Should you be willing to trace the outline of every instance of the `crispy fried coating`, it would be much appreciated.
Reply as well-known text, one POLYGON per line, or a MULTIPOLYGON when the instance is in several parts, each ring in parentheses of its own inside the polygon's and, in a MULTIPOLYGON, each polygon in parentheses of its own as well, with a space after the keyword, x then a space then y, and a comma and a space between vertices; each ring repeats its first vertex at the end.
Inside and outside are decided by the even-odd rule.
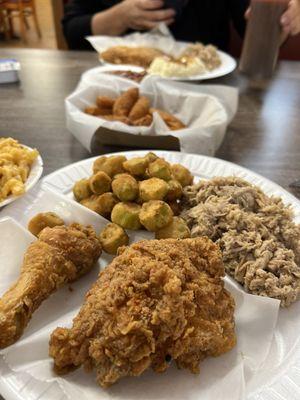
POLYGON ((133 121, 132 124, 132 125, 137 126, 150 126, 152 124, 153 120, 153 119, 152 115, 148 114, 143 117, 139 119, 133 121))
MULTIPOLYGON (((107 96, 98 96, 96 100, 97 107, 100 109, 106 110, 110 110, 111 113, 115 100, 107 96)), ((109 112, 106 113, 109 114, 109 112)))
POLYGON ((234 328, 234 301, 231 295, 225 290, 223 281, 224 273, 221 254, 217 246, 207 238, 192 239, 178 240, 173 239, 144 241, 119 249, 119 254, 108 267, 101 272, 97 280, 86 296, 85 301, 79 313, 75 318, 71 329, 58 328, 52 333, 50 341, 50 354, 54 359, 55 370, 60 374, 68 372, 83 365, 86 369, 95 369, 98 384, 106 388, 124 376, 138 376, 150 367, 157 372, 163 372, 168 368, 170 359, 174 360, 179 368, 186 368, 198 374, 200 361, 209 356, 218 356, 230 350, 237 343, 234 328))
POLYGON ((118 46, 114 46, 101 53, 101 56, 104 61, 115 64, 122 64, 135 65, 140 66, 145 68, 149 67, 153 60, 157 57, 163 55, 163 52, 157 49, 149 47, 138 47, 118 46))
POLYGON ((149 112, 150 106, 150 102, 148 98, 144 96, 141 96, 136 102, 132 108, 129 114, 129 118, 134 121, 142 118, 146 116, 149 112))
POLYGON ((176 130, 185 129, 186 127, 180 120, 173 115, 165 111, 159 109, 153 108, 151 108, 150 111, 151 115, 152 114, 155 112, 157 112, 164 121, 166 124, 170 129, 171 130, 176 130))
POLYGON ((19 279, 13 285, 0 299, 0 348, 4 348, 14 343, 19 339, 28 323, 33 313, 40 305, 44 300, 60 287, 66 283, 76 280, 92 268, 101 254, 101 245, 92 227, 87 227, 77 224, 73 224, 68 227, 64 226, 57 226, 53 228, 48 227, 42 230, 37 241, 31 244, 26 251, 19 279))
POLYGON ((116 121, 121 122, 128 125, 133 125, 128 117, 113 115, 104 115, 103 118, 108 121, 116 121))
POLYGON ((114 116, 128 117, 129 114, 132 108, 137 101, 139 96, 139 92, 138 88, 131 88, 126 91, 120 96, 116 99, 113 108, 113 112, 114 116))

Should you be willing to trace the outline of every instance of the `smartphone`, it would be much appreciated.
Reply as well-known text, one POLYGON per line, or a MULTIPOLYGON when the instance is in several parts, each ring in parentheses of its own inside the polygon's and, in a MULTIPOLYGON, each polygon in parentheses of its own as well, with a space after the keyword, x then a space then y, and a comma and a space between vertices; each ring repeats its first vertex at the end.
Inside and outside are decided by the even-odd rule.
POLYGON ((187 1, 185 0, 164 0, 164 8, 168 9, 169 8, 173 8, 176 12, 176 17, 180 16, 187 1))

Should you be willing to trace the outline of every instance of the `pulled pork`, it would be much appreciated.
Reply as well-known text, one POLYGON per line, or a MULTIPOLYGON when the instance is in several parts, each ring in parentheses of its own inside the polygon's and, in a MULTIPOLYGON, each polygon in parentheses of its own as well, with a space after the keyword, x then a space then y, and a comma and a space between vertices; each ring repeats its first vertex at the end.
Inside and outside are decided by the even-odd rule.
POLYGON ((188 223, 193 237, 202 236, 207 236, 219 245, 223 253, 223 259, 226 272, 242 285, 248 293, 279 299, 284 307, 288 306, 299 298, 300 292, 300 226, 293 223, 293 213, 290 207, 285 206, 280 198, 267 196, 260 189, 237 177, 218 177, 186 188, 184 195, 184 209, 182 216, 188 223))

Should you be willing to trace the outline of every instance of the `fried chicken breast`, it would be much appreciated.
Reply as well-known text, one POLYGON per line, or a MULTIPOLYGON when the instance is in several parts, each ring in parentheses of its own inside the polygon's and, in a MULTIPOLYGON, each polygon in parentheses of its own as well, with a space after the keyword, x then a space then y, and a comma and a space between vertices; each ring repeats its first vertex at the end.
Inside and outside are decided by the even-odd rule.
POLYGON ((65 226, 48 227, 42 230, 39 235, 39 239, 30 245, 26 251, 19 279, 0 299, 0 348, 4 348, 12 344, 21 336, 31 317, 34 311, 39 307, 42 302, 61 286, 77 279, 90 270, 95 264, 101 253, 101 246, 93 227, 86 227, 79 224, 73 224, 67 227, 65 226))
POLYGON ((199 362, 209 356, 218 356, 230 350, 237 343, 234 328, 234 300, 224 288, 223 280, 224 272, 220 251, 212 241, 206 238, 180 240, 173 239, 142 241, 120 249, 119 254, 106 269, 101 272, 96 282, 87 294, 79 314, 74 318, 72 329, 58 328, 52 333, 50 341, 50 354, 53 358, 55 371, 60 374, 66 373, 82 365, 88 370, 95 369, 97 376, 97 382, 103 387, 107 387, 125 376, 138 376, 150 367, 157 372, 164 372, 173 358, 179 368, 186 368, 195 373, 199 373, 199 362))

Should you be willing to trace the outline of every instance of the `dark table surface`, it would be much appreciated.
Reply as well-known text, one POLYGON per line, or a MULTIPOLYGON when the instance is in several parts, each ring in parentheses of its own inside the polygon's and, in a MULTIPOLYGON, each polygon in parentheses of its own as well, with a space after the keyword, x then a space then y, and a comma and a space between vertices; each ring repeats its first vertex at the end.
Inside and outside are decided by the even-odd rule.
MULTIPOLYGON (((64 99, 75 87, 82 72, 87 69, 98 65, 96 53, 47 50, 2 49, 0 53, 0 57, 15 57, 22 63, 21 83, 0 85, 0 135, 9 135, 32 147, 38 148, 44 160, 44 175, 61 167, 90 156, 90 155, 65 127, 64 99)), ((292 180, 300 179, 300 62, 282 62, 272 81, 251 82, 236 72, 226 77, 211 82, 237 86, 240 90, 240 100, 238 112, 230 126, 224 141, 216 156, 241 165, 261 174, 291 191, 289 184, 292 180)))

